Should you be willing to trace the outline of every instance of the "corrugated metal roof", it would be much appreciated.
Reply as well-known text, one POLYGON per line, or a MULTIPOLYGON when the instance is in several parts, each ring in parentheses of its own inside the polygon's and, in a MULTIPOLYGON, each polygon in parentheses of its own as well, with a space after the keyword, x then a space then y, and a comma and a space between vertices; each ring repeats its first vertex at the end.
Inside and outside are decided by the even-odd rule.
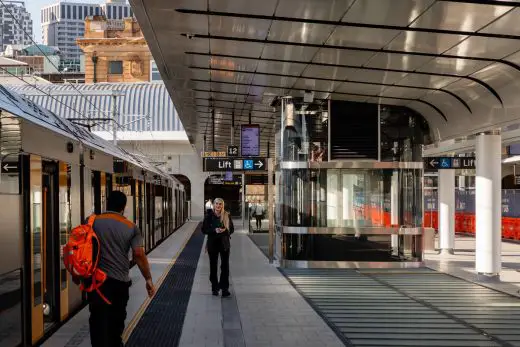
MULTIPOLYGON (((28 85, 6 85, 10 89, 25 96, 32 101, 64 118, 77 118, 81 116, 71 111, 66 105, 70 106, 86 117, 106 117, 91 111, 112 111, 112 99, 110 95, 83 96, 79 95, 74 88, 85 94, 93 94, 97 92, 107 92, 114 91, 125 95, 118 98, 116 106, 119 114, 118 120, 119 124, 126 124, 137 119, 136 115, 149 115, 149 121, 142 119, 126 127, 121 131, 184 131, 176 110, 163 83, 98 83, 96 84, 77 84, 73 86, 66 84, 38 85, 39 89, 51 94, 77 94, 75 95, 58 95, 51 97, 28 85)), ((92 129, 98 131, 106 130, 109 126, 97 126, 92 129)), ((107 113, 106 118, 112 114, 107 113)))
POLYGON ((119 158, 157 174, 180 183, 179 181, 172 177, 161 169, 152 164, 147 160, 143 158, 139 158, 116 146, 109 142, 104 140, 81 127, 61 118, 54 113, 38 105, 34 102, 26 99, 14 92, 7 90, 4 86, 0 85, 0 109, 52 131, 72 139, 79 140, 83 143, 91 148, 96 149, 113 156, 119 158))
POLYGON ((353 270, 331 269, 283 269, 282 271, 296 288, 313 307, 327 322, 347 346, 381 347, 386 346, 520 346, 520 341, 520 299, 441 273, 426 269, 412 270, 353 270))

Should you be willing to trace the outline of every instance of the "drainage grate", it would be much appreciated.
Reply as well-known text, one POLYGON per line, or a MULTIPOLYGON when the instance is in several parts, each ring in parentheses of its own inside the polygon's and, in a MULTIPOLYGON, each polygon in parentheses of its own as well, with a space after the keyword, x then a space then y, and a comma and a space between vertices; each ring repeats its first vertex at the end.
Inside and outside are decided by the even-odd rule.
POLYGON ((520 346, 520 299, 444 274, 428 271, 411 270, 389 271, 381 270, 363 271, 336 269, 283 269, 282 271, 295 287, 343 340, 348 346, 472 346, 520 346))
POLYGON ((204 235, 200 232, 201 226, 200 223, 194 233, 178 257, 155 296, 147 308, 131 335, 126 345, 128 347, 135 347, 152 346, 156 347, 167 346, 178 346, 181 335, 187 308, 191 293, 194 277, 197 267, 200 254, 204 239, 204 235))

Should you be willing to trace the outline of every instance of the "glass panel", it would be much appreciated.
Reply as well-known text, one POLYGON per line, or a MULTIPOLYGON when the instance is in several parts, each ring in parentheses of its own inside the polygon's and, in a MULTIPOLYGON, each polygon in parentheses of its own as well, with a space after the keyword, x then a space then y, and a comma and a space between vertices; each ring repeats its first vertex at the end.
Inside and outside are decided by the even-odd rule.
POLYGON ((1 112, 0 115, 0 149, 1 155, 0 164, 3 168, 0 177, 0 193, 9 194, 19 194, 19 157, 21 146, 21 142, 20 119, 12 116, 5 112, 1 112))
POLYGON ((284 98, 282 101, 282 129, 280 137, 282 153, 282 160, 287 161, 317 161, 319 162, 328 160, 327 150, 328 132, 328 103, 316 104, 309 108, 309 105, 298 99, 284 98))
POLYGON ((42 165, 41 158, 37 156, 31 156, 30 161, 30 169, 31 213, 32 254, 33 270, 33 286, 34 290, 33 295, 34 300, 33 304, 36 306, 42 303, 42 276, 41 272, 42 260, 42 165))
POLYGON ((341 169, 317 170, 299 169, 301 170, 281 170, 282 182, 277 186, 282 195, 279 202, 281 210, 281 226, 333 227, 378 227, 394 225, 422 226, 422 170, 398 170, 400 171, 377 169, 363 170, 341 169), (392 221, 392 212, 396 217, 392 221), (392 189, 397 193, 392 195, 392 189))
POLYGON ((64 265, 63 258, 63 248, 67 242, 68 237, 71 227, 71 200, 70 196, 71 192, 71 167, 66 163, 60 163, 59 182, 59 206, 60 252, 60 276, 61 288, 62 290, 67 288, 67 272, 64 265))
POLYGON ((100 173, 100 177, 101 203, 101 211, 102 213, 106 211, 106 207, 107 187, 107 183, 106 174, 103 172, 100 173))

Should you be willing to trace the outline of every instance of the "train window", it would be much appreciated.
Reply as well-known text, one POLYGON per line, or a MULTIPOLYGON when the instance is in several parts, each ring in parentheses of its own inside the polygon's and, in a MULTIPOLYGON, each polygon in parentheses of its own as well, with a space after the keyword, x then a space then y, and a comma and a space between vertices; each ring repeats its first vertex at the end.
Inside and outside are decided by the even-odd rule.
POLYGON ((20 170, 19 159, 21 144, 20 119, 12 116, 5 112, 1 112, 0 115, 0 145, 2 154, 2 158, 0 161, 1 170, 0 177, 0 193, 5 194, 20 194, 19 187, 19 168, 20 170))
POLYGON ((60 240, 60 253, 61 257, 60 266, 61 278, 60 276, 61 285, 61 289, 65 289, 67 286, 67 273, 63 261, 63 248, 66 244, 69 232, 71 228, 71 201, 70 197, 71 191, 71 166, 65 163, 60 163, 59 180, 59 218, 60 240))
POLYGON ((40 158, 36 156, 31 156, 30 163, 30 171, 31 209, 32 249, 33 276, 34 290, 34 306, 39 306, 42 302, 42 270, 41 266, 42 262, 42 163, 40 158))

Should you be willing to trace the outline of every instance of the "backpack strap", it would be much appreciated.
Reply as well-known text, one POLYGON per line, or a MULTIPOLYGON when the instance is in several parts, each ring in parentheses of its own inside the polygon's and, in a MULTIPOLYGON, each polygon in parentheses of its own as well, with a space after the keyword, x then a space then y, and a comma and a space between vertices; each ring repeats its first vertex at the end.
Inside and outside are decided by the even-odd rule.
POLYGON ((93 214, 88 218, 88 220, 87 224, 91 227, 93 227, 94 222, 96 218, 96 216, 97 215, 93 214))

